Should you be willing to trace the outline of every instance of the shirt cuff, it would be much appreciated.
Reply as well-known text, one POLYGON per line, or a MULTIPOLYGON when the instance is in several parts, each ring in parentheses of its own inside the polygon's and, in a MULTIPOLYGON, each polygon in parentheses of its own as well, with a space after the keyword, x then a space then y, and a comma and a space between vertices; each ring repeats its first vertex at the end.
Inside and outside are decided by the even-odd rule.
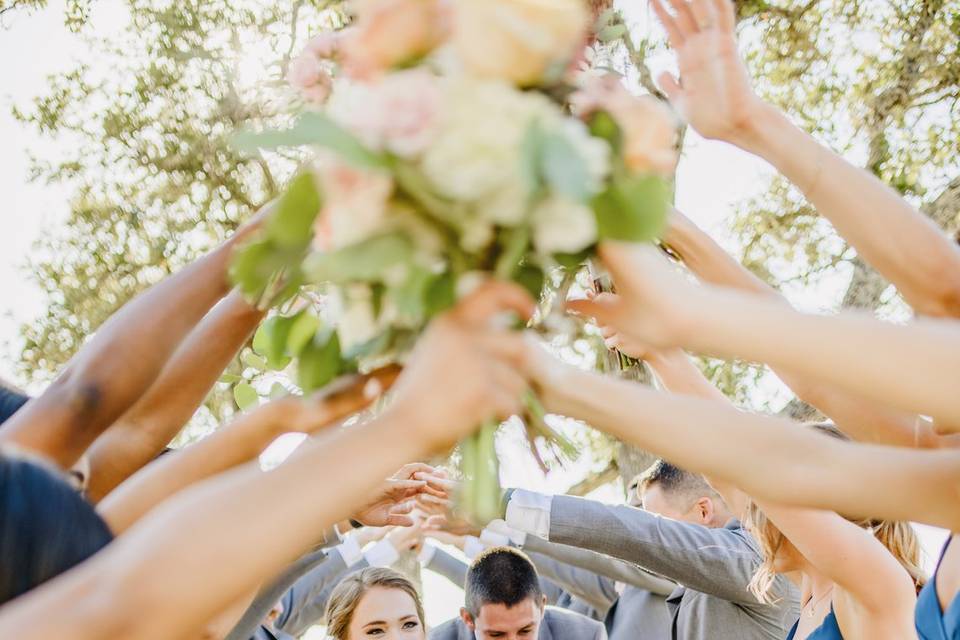
POLYGON ((529 491, 518 489, 512 493, 506 509, 506 523, 511 528, 549 540, 552 497, 529 491))
POLYGON ((363 553, 363 557, 366 559, 370 566, 383 568, 393 566, 399 559, 399 554, 393 545, 389 540, 382 540, 363 553))
POLYGON ((469 560, 473 560, 485 550, 485 546, 478 538, 471 536, 467 536, 464 547, 464 553, 469 560))
POLYGON ((502 544, 506 545, 510 543, 518 547, 523 547, 526 541, 527 533, 509 527, 504 520, 492 520, 484 531, 488 531, 506 537, 508 541, 502 544))
POLYGON ((419 555, 418 553, 418 560, 422 566, 426 566, 431 563, 437 551, 437 547, 428 541, 422 545, 419 555))
POLYGON ((487 528, 482 531, 480 537, 480 541, 484 544, 490 547, 503 547, 510 546, 511 542, 509 537, 498 532, 494 532, 487 528))
POLYGON ((347 536, 343 542, 336 547, 343 559, 346 566, 348 567, 352 566, 358 562, 363 558, 363 553, 355 536, 347 536))

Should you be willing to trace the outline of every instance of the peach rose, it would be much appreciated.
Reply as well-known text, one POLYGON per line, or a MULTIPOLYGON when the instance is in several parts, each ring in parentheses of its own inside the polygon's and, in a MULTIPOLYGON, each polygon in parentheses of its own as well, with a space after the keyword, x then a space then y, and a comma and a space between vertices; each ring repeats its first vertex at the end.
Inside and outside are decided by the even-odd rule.
POLYGON ((318 162, 318 175, 324 199, 323 208, 314 222, 314 248, 324 250, 341 248, 363 240, 381 231, 387 214, 387 204, 393 190, 393 181, 389 174, 356 168, 330 156, 321 156, 318 162))
POLYGON ((357 0, 354 5, 356 13, 356 24, 343 39, 342 53, 345 69, 351 76, 362 78, 371 76, 404 64, 429 53, 445 40, 447 31, 447 14, 444 3, 440 0, 357 0))
POLYGON ((571 106, 576 114, 584 118, 598 111, 605 111, 611 115, 620 127, 623 137, 623 153, 626 166, 636 172, 653 172, 668 176, 674 172, 677 161, 676 138, 677 122, 670 109, 652 96, 635 96, 625 89, 617 75, 590 77, 583 88, 571 97, 571 106))
POLYGON ((307 48, 301 54, 290 62, 287 73, 287 80, 290 85, 297 90, 307 102, 318 104, 324 103, 329 95, 332 87, 332 78, 320 58, 307 48))
POLYGON ((478 77, 502 79, 520 86, 529 86, 541 83, 551 71, 561 75, 584 42, 589 25, 589 13, 582 0, 456 0, 454 6, 454 27, 453 40, 457 54, 465 68, 478 77))

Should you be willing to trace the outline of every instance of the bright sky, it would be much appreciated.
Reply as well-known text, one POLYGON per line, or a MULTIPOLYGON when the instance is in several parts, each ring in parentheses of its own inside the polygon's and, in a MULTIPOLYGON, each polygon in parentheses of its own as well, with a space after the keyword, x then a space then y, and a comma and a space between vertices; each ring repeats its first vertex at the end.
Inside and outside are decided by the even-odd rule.
MULTIPOLYGON (((62 223, 68 206, 67 193, 55 186, 28 183, 28 151, 49 152, 51 143, 38 139, 32 130, 20 127, 9 114, 11 104, 26 105, 31 98, 44 91, 46 75, 72 67, 74 57, 82 55, 86 48, 82 40, 63 28, 63 0, 53 0, 47 9, 31 16, 18 16, 4 29, 0 29, 0 73, 0 191, 5 199, 0 213, 0 295, 0 376, 30 388, 30 382, 15 375, 12 364, 20 344, 16 328, 40 312, 43 302, 25 267, 33 243, 48 229, 62 223)), ((691 134, 678 174, 678 206, 703 227, 725 240, 724 220, 732 215, 735 207, 765 185, 771 170, 762 162, 725 144, 704 141, 691 134)), ((552 492, 565 490, 587 472, 587 464, 574 465, 545 477, 530 469, 531 461, 510 451, 504 473, 504 484, 552 492)), ((462 601, 462 593, 443 578, 424 571, 427 613, 430 624, 437 624, 455 615, 462 601)), ((125 11, 118 0, 105 0, 93 4, 93 22, 101 33, 123 28, 125 11)), ((651 28, 645 3, 618 1, 639 36, 651 28)), ((928 555, 935 557, 943 534, 925 529, 923 535, 928 555)), ((800 300, 801 306, 814 308, 829 306, 832 302, 815 296, 800 300)), ((656 72, 670 64, 669 55, 652 60, 656 72)), ((597 497, 612 502, 619 497, 609 488, 597 497)))

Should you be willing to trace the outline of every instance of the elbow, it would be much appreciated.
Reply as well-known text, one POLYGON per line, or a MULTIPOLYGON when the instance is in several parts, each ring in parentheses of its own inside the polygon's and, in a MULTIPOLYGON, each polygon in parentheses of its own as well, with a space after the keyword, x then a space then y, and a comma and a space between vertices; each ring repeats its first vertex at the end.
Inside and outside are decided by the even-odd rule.
POLYGON ((960 251, 954 245, 950 245, 930 258, 933 264, 927 271, 927 280, 925 284, 928 290, 922 303, 914 305, 917 312, 927 316, 945 318, 960 318, 960 251))

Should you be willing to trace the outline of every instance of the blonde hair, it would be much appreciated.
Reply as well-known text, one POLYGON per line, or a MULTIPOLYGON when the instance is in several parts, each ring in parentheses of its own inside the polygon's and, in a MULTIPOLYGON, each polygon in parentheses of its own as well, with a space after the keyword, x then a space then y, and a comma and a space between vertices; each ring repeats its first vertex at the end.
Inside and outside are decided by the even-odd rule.
MULTIPOLYGON (((914 529, 909 523, 900 521, 874 520, 859 520, 847 519, 862 528, 869 529, 880 542, 900 563, 912 578, 918 591, 925 584, 927 577, 921 566, 921 545, 914 529)), ((770 593, 776 576, 774 569, 775 559, 786 538, 758 507, 755 503, 750 502, 745 516, 745 525, 757 541, 764 561, 753 576, 748 589, 762 602, 771 604, 772 600, 770 593)), ((830 423, 814 423, 806 425, 828 436, 843 440, 849 439, 842 432, 830 423)))
POLYGON ((349 627, 358 604, 369 590, 376 588, 395 589, 407 593, 414 602, 421 626, 425 626, 425 617, 421 600, 416 588, 410 580, 396 571, 388 568, 370 567, 354 573, 343 579, 334 589, 329 599, 325 617, 328 637, 338 640, 347 640, 349 627))

